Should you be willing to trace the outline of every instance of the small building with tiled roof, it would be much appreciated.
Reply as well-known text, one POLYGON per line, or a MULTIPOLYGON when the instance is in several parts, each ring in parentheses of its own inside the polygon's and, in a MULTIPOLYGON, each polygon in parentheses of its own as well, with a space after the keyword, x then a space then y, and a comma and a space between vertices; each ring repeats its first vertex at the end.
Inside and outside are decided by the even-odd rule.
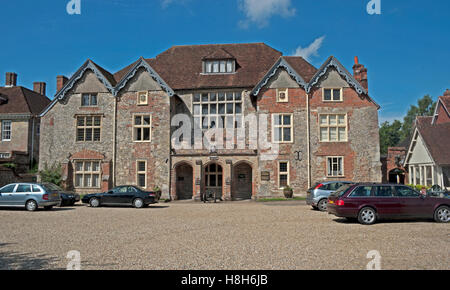
POLYGON ((17 74, 8 72, 6 76, 5 86, 0 86, 0 163, 14 163, 20 172, 28 169, 32 163, 39 161, 39 138, 40 116, 41 112, 49 105, 50 101, 45 95, 45 83, 41 82, 35 82, 33 90, 17 85, 17 74))
POLYGON ((443 96, 439 97, 436 107, 435 112, 433 116, 420 116, 416 118, 413 135, 408 148, 405 163, 405 168, 407 168, 409 173, 409 184, 429 186, 436 185, 450 189, 450 117, 449 113, 450 109, 450 92, 448 89, 443 96))
POLYGON ((69 78, 58 76, 58 91, 53 101, 42 113, 42 124, 40 165, 55 161, 62 164, 65 187, 83 193, 99 191, 123 184, 134 184, 148 190, 159 187, 165 198, 198 200, 204 192, 213 193, 226 200, 252 199, 283 195, 283 188, 291 187, 295 193, 302 194, 315 183, 327 180, 381 181, 378 126, 378 105, 368 93, 367 69, 356 58, 352 74, 332 55, 318 69, 299 56, 287 56, 263 43, 242 43, 174 46, 152 58, 140 58, 114 74, 88 60, 69 78))

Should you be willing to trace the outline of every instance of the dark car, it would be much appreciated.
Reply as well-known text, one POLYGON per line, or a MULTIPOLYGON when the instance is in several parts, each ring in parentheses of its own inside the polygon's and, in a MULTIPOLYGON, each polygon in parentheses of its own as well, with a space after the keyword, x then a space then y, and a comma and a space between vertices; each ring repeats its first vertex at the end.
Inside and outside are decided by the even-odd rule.
POLYGON ((46 189, 48 191, 58 192, 60 196, 61 201, 59 205, 60 206, 73 206, 76 202, 80 201, 80 195, 70 191, 66 191, 61 188, 58 186, 52 183, 42 183, 42 187, 46 189))
POLYGON ((131 205, 136 208, 140 208, 148 206, 149 204, 158 203, 161 193, 159 192, 148 191, 144 191, 137 186, 127 185, 116 187, 106 192, 100 193, 90 194, 84 195, 81 202, 88 204, 92 207, 106 206, 111 205, 131 205))
POLYGON ((356 219, 362 224, 372 225, 379 219, 410 218, 432 218, 437 222, 446 223, 450 221, 450 200, 447 198, 441 198, 424 195, 405 185, 382 184, 368 183, 361 183, 343 186, 337 191, 329 196, 327 210, 330 214, 351 219, 356 219))

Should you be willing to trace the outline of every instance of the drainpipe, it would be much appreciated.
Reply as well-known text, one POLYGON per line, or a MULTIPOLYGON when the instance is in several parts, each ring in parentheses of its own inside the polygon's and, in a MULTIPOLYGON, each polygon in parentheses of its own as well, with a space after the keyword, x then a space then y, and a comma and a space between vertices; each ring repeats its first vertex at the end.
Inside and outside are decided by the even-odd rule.
POLYGON ((310 95, 308 92, 306 95, 306 108, 307 114, 306 118, 307 122, 307 168, 308 184, 308 188, 311 188, 311 170, 310 146, 310 116, 309 99, 310 95))
POLYGON ((32 129, 31 144, 30 161, 30 168, 32 167, 33 163, 34 153, 33 155, 34 151, 34 142, 35 126, 35 120, 33 116, 32 118, 32 129))
POLYGON ((115 187, 116 173, 116 136, 117 116, 117 98, 118 97, 114 96, 114 103, 113 122, 113 149, 112 156, 113 154, 112 160, 113 158, 112 169, 112 187, 115 187))

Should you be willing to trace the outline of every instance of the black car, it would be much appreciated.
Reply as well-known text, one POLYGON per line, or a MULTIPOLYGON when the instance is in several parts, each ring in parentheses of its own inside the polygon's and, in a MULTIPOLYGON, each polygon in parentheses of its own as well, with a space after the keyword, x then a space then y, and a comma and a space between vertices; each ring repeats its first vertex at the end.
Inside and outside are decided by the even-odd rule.
POLYGON ((73 206, 76 202, 80 201, 80 195, 76 193, 70 192, 62 192, 61 194, 60 192, 61 201, 60 206, 73 206))
POLYGON ((155 192, 151 191, 144 191, 137 186, 129 185, 125 185, 116 187, 106 192, 101 193, 89 194, 83 196, 82 201, 83 203, 88 204, 92 207, 95 207, 111 205, 131 205, 136 208, 140 208, 148 206, 149 204, 158 203, 161 194, 159 191, 155 192))

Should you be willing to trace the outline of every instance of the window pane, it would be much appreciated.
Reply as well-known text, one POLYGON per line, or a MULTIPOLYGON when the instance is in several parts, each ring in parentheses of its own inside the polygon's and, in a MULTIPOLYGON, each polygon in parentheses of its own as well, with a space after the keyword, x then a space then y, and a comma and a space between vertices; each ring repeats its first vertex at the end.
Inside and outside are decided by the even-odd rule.
POLYGON ((217 93, 210 93, 210 101, 216 101, 217 99, 217 93))
POLYGON ((227 118, 226 116, 226 128, 232 129, 233 127, 234 129, 234 120, 232 116, 228 116, 227 118))
POLYGON ((143 128, 143 141, 149 141, 150 139, 150 128, 143 128))
POLYGON ((200 94, 194 94, 194 96, 193 101, 196 102, 200 102, 200 94))
POLYGON ((89 104, 89 95, 87 94, 83 94, 82 97, 82 106, 88 106, 89 104))
POLYGON ((220 72, 226 72, 226 61, 221 61, 220 64, 220 72))
POLYGON ((319 118, 320 125, 327 125, 328 123, 327 115, 320 115, 320 120, 319 118))
POLYGON ((233 72, 233 61, 229 60, 228 62, 227 60, 227 72, 229 73, 233 72))
POLYGON ((210 104, 210 114, 217 114, 217 104, 210 104))
POLYGON ((75 187, 81 187, 82 185, 83 175, 81 174, 77 174, 75 177, 75 187))
POLYGON ((194 105, 194 115, 200 115, 200 105, 194 105))
POLYGON ((99 172, 100 170, 100 166, 99 162, 93 162, 92 165, 92 171, 95 172, 99 172))
POLYGON ((142 161, 139 161, 138 164, 138 171, 141 172, 145 172, 146 170, 146 162, 142 161))
POLYGON ((233 103, 227 103, 227 114, 233 114, 233 103))
POLYGON ((337 101, 341 100, 341 91, 340 89, 336 89, 334 90, 333 91, 333 100, 337 101))
POLYGON ((91 117, 86 117, 86 126, 92 126, 93 122, 93 118, 91 117))
POLYGON ((202 115, 208 115, 208 105, 206 104, 204 105, 202 105, 202 115))
POLYGON ((282 187, 286 187, 288 184, 287 179, 287 175, 280 175, 280 180, 279 184, 280 182, 279 186, 282 187))
POLYGON ((283 128, 283 141, 288 142, 292 141, 291 140, 291 128, 283 128))
POLYGON ((150 116, 144 116, 143 119, 143 125, 150 125, 150 116))
POLYGON ((235 95, 235 99, 236 101, 240 101, 242 98, 241 92, 236 92, 235 95))
POLYGON ((97 116, 95 117, 94 118, 94 126, 100 126, 101 124, 101 117, 97 116))
POLYGON ((90 128, 86 129, 85 128, 85 133, 86 133, 85 137, 85 141, 92 141, 92 129, 90 128))
POLYGON ((389 186, 378 186, 376 187, 375 196, 380 197, 388 197, 393 196, 392 188, 389 186))
POLYGON ((225 93, 221 92, 222 93, 218 93, 218 100, 220 101, 224 101, 225 99, 225 93))
POLYGON ((88 174, 84 176, 84 187, 91 187, 92 176, 89 174, 88 174))
POLYGON ((242 108, 241 103, 236 103, 235 106, 235 113, 238 114, 242 113, 242 108))
POLYGON ((90 172, 92 169, 92 163, 90 162, 85 162, 84 165, 84 171, 86 172, 90 172))
POLYGON ((346 139, 346 128, 345 128, 339 127, 341 128, 338 128, 339 137, 339 141, 345 141, 346 139))
POLYGON ((280 172, 288 172, 288 163, 286 162, 280 162, 279 164, 280 172))
POLYGON ((281 141, 282 129, 283 128, 275 128, 274 131, 274 141, 279 142, 277 141, 281 141))
POLYGON ((320 141, 328 141, 328 128, 320 128, 320 141))
POLYGON ((329 124, 332 125, 337 125, 337 115, 329 115, 329 124))
POLYGON ((97 104, 97 95, 92 95, 91 98, 91 104, 92 106, 96 106, 97 104))
POLYGON ((77 125, 80 126, 84 126, 85 122, 84 123, 85 119, 84 117, 77 117, 77 125))
POLYGON ((202 102, 208 102, 209 98, 209 95, 207 93, 203 93, 201 96, 202 98, 202 102))
POLYGON ((100 128, 95 128, 94 131, 93 141, 100 141, 100 133, 101 135, 100 131, 100 128))
POLYGON ((140 184, 137 184, 141 187, 145 187, 146 185, 145 174, 139 174, 138 177, 138 183, 140 184))
POLYGON ((18 186, 16 190, 16 192, 21 192, 19 193, 26 192, 31 192, 31 188, 30 185, 25 185, 22 184, 18 185, 18 186))
POLYGON ((291 116, 289 115, 284 115, 283 118, 283 125, 291 125, 291 116))
POLYGON ((214 73, 218 73, 219 71, 219 63, 218 61, 214 61, 213 64, 213 71, 214 73))
POLYGON ((77 132, 77 141, 84 141, 84 129, 78 129, 77 132))
POLYGON ((225 104, 219 104, 219 114, 225 114, 225 104))
POLYGON ((335 127, 331 127, 329 128, 330 132, 330 140, 328 141, 337 141, 337 128, 335 127))
POLYGON ((338 115, 338 124, 341 125, 345 125, 345 115, 338 115))
POLYGON ((331 90, 329 89, 324 89, 324 100, 328 101, 331 100, 331 90))
POLYGON ((92 187, 99 187, 99 176, 98 174, 94 174, 93 176, 92 174, 92 187))
POLYGON ((226 100, 229 101, 233 101, 234 97, 234 94, 232 93, 226 93, 226 100))

